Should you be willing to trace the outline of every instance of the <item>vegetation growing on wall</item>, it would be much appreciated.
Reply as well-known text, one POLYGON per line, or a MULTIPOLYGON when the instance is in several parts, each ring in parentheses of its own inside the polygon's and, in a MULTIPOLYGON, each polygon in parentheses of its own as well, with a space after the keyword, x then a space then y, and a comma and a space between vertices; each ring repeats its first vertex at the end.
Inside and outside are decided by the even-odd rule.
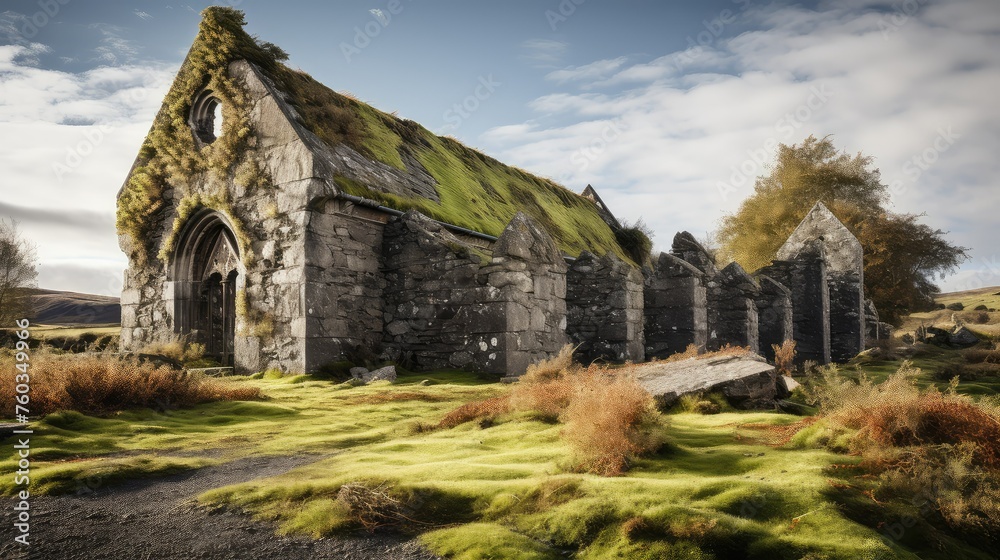
MULTIPOLYGON (((207 197, 216 203, 217 209, 234 218, 226 192, 228 177, 232 175, 247 189, 255 188, 269 183, 257 162, 246 107, 246 94, 227 73, 229 63, 243 58, 268 71, 273 71, 280 60, 288 57, 273 45, 256 41, 241 29, 245 23, 242 12, 228 8, 205 9, 198 35, 141 149, 134 168, 119 197, 117 219, 118 232, 130 237, 133 243, 132 258, 141 264, 147 262, 154 249, 156 216, 165 209, 167 189, 179 190, 185 200, 193 200, 195 185, 202 181, 209 185, 207 197), (203 88, 210 89, 223 105, 223 128, 221 136, 211 144, 198 146, 188 122, 192 99, 203 88)), ((159 257, 169 259, 173 238, 167 240, 159 257)), ((185 217, 179 214, 173 228, 177 232, 185 217)), ((244 258, 251 258, 250 244, 245 244, 244 258)), ((248 238, 245 232, 236 232, 242 241, 248 238)))
MULTIPOLYGON (((231 8, 213 7, 205 10, 199 33, 142 148, 135 167, 120 196, 117 223, 119 231, 134 240, 133 259, 143 264, 154 249, 156 217, 164 210, 169 189, 180 189, 181 198, 191 197, 194 184, 207 183, 210 196, 221 204, 217 209, 232 216, 229 202, 222 194, 229 179, 249 189, 269 182, 257 162, 243 91, 227 73, 229 63, 243 58, 256 65, 289 95, 305 126, 329 145, 347 145, 370 159, 404 170, 404 154, 417 162, 436 180, 440 203, 417 196, 405 197, 384 193, 362 183, 337 184, 347 193, 372 199, 401 210, 415 209, 438 220, 497 236, 517 212, 522 210, 544 226, 564 252, 574 255, 585 249, 600 254, 609 252, 634 260, 631 250, 621 247, 615 233, 600 217, 595 204, 555 183, 497 161, 450 138, 436 136, 419 124, 384 113, 347 95, 334 92, 302 72, 289 69, 279 62, 288 56, 272 44, 260 42, 244 32, 244 13, 231 8), (206 146, 199 146, 187 121, 193 97, 203 88, 209 88, 223 104, 224 129, 220 138, 206 146)), ((166 239, 159 258, 170 258, 173 238, 166 239)), ((179 214, 173 228, 178 231, 185 218, 179 214)))

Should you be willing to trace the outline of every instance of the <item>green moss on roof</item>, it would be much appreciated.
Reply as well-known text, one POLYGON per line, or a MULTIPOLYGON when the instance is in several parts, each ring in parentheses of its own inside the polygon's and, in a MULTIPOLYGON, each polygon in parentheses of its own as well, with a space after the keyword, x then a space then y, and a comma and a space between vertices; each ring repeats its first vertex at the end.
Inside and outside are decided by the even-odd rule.
POLYGON ((575 255, 586 249, 600 254, 610 251, 626 258, 610 227, 602 220, 595 205, 590 201, 547 179, 540 178, 469 148, 454 139, 435 135, 418 124, 378 110, 349 96, 335 92, 305 74, 279 66, 274 77, 279 86, 290 96, 306 127, 329 145, 345 144, 371 159, 401 169, 405 169, 400 153, 408 153, 436 180, 440 203, 419 196, 405 197, 380 191, 370 186, 341 178, 336 183, 348 194, 374 199, 387 206, 402 210, 415 209, 436 219, 487 234, 498 235, 518 210, 525 212, 543 225, 565 252, 575 255))
MULTIPOLYGON (((372 199, 399 210, 415 209, 437 220, 497 236, 518 211, 523 211, 545 227, 564 251, 575 256, 584 249, 600 254, 610 252, 628 258, 592 202, 547 179, 540 178, 471 149, 450 138, 437 136, 418 124, 378 110, 347 95, 336 93, 307 75, 280 64, 284 54, 274 45, 260 42, 245 33, 243 12, 230 8, 215 7, 204 10, 199 34, 140 154, 140 160, 119 200, 118 229, 136 239, 147 239, 153 214, 161 209, 164 183, 185 184, 198 173, 231 174, 242 158, 244 130, 224 134, 232 139, 198 150, 186 122, 192 96, 207 83, 226 97, 224 106, 239 108, 243 99, 226 74, 228 63, 246 58, 270 77, 289 97, 305 127, 330 146, 345 144, 370 159, 405 171, 403 153, 413 157, 436 181, 440 203, 418 196, 404 197, 379 191, 372 186, 344 178, 332 178, 347 193, 372 199)), ((238 116, 242 126, 246 116, 238 116)))

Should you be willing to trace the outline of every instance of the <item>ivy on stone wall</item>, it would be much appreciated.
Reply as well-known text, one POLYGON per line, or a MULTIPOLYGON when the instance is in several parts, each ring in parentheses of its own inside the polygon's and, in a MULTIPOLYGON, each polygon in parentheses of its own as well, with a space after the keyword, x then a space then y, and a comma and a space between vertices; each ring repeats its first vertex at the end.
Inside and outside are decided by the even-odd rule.
POLYGON ((253 255, 247 232, 232 210, 227 185, 230 179, 249 191, 271 184, 258 160, 247 109, 247 93, 227 74, 230 62, 244 59, 270 72, 287 55, 270 43, 259 43, 243 31, 244 17, 242 11, 223 7, 211 7, 204 11, 199 33, 167 96, 141 149, 135 166, 119 197, 116 223, 119 234, 129 237, 128 254, 139 265, 145 265, 155 250, 157 216, 166 209, 168 189, 179 190, 181 201, 173 226, 173 232, 162 244, 158 257, 165 262, 170 259, 177 234, 198 203, 217 210, 229 216, 242 247, 244 262, 252 261, 253 255), (210 89, 222 104, 223 126, 221 136, 209 145, 199 146, 188 122, 192 100, 204 88, 210 89), (195 192, 198 184, 207 185, 203 192, 195 192))

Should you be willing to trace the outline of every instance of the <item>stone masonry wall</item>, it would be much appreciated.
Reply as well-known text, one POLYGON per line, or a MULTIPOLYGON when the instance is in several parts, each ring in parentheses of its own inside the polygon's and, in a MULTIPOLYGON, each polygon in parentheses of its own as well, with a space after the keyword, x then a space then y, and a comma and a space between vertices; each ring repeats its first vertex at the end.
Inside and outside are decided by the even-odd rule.
POLYGON ((809 245, 791 261, 776 261, 767 267, 763 268, 760 272, 780 282, 785 286, 790 288, 793 311, 793 337, 796 342, 796 360, 800 363, 810 360, 823 364, 831 363, 830 344, 830 302, 826 279, 826 270, 822 246, 819 242, 809 245))
POLYGON ((689 263, 674 255, 661 253, 651 268, 645 269, 644 310, 644 331, 647 359, 664 358, 678 352, 683 352, 691 343, 703 351, 707 344, 707 318, 705 274, 689 263))
POLYGON ((759 347, 758 317, 756 299, 760 293, 760 289, 756 282, 747 274, 740 265, 734 262, 729 265, 713 278, 708 280, 707 300, 708 308, 708 350, 716 350, 726 345, 746 347, 756 353, 759 347))
MULTIPOLYGON (((490 258, 488 253, 463 243, 437 223, 412 210, 401 217, 391 219, 386 226, 383 238, 384 272, 386 281, 384 318, 386 323, 383 340, 385 355, 392 360, 414 369, 465 368, 474 361, 474 356, 484 349, 471 346, 470 333, 484 327, 483 321, 477 321, 478 310, 489 298, 490 288, 479 284, 477 276, 481 268, 490 258)), ((475 340, 486 343, 486 351, 499 345, 499 341, 491 345, 489 339, 475 340)))
POLYGON ((773 279, 765 275, 758 275, 757 280, 761 289, 755 300, 758 313, 759 336, 760 354, 769 360, 773 361, 775 354, 773 346, 780 345, 789 340, 793 340, 793 309, 790 290, 786 287, 773 279))
POLYGON ((308 338, 306 361, 307 371, 312 371, 327 363, 341 359, 344 353, 359 352, 377 354, 380 349, 384 324, 383 303, 385 282, 382 272, 382 250, 384 221, 388 216, 339 200, 330 200, 320 209, 309 214, 306 243, 307 263, 305 270, 305 319, 308 338))
POLYGON ((567 325, 566 330, 571 342, 579 346, 575 354, 578 360, 588 363, 598 360, 614 362, 641 362, 644 358, 643 321, 643 278, 640 271, 610 253, 599 258, 585 250, 573 263, 567 272, 567 325))
POLYGON ((865 322, 863 289, 861 275, 851 272, 828 272, 827 278, 830 302, 831 359, 836 362, 847 362, 865 349, 865 322))
POLYGON ((520 376, 530 364, 552 356, 568 343, 566 332, 566 264, 554 241, 538 224, 522 213, 517 213, 494 245, 491 263, 480 270, 479 281, 489 287, 489 299, 482 308, 483 326, 475 329, 476 322, 469 322, 477 332, 470 349, 475 352, 473 362, 480 371, 520 376), (502 330, 491 327, 503 325, 502 330))

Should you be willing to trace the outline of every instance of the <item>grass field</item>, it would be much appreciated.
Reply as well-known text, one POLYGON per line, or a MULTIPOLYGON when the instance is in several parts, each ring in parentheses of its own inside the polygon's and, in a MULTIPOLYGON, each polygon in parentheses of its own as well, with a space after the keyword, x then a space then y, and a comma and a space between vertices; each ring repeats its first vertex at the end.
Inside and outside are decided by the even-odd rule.
MULTIPOLYGON (((33 424, 33 492, 55 494, 84 492, 130 478, 154 477, 258 455, 308 455, 316 458, 281 476, 210 490, 198 498, 204 508, 235 508, 276 524, 278 532, 323 537, 349 533, 368 523, 414 534, 435 553, 456 559, 745 558, 801 560, 994 558, 996 554, 942 533, 930 537, 922 528, 886 536, 908 513, 875 500, 872 481, 856 469, 860 458, 832 450, 822 441, 820 425, 804 428, 803 417, 775 412, 740 412, 727 409, 713 416, 677 411, 661 416, 658 428, 667 443, 658 452, 634 462, 624 476, 604 477, 578 472, 576 455, 562 435, 564 426, 526 413, 507 413, 492 421, 469 422, 450 429, 428 429, 461 404, 502 395, 511 389, 464 372, 403 374, 397 383, 357 387, 307 375, 232 377, 220 381, 259 386, 265 400, 208 403, 187 409, 133 410, 99 418, 68 411, 51 414, 33 424), (343 488, 371 507, 366 519, 344 499, 343 488)), ((919 385, 946 384, 934 372, 964 359, 958 351, 924 346, 911 359, 922 371, 919 385)), ((882 380, 898 368, 903 358, 863 356, 841 370, 882 380)), ((959 391, 983 398, 999 394, 996 376, 959 383, 959 391)), ((0 462, 0 472, 17 470, 13 456, 0 462)), ((0 492, 11 493, 12 478, 0 478, 0 492)))

